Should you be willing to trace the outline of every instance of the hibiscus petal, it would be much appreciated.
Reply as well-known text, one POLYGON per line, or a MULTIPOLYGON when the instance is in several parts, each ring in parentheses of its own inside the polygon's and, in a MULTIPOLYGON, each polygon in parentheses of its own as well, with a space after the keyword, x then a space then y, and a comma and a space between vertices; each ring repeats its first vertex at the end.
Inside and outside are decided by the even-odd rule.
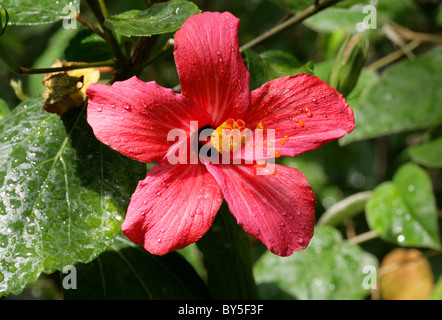
POLYGON ((278 165, 275 165, 276 173, 269 175, 256 175, 255 166, 251 165, 217 165, 207 164, 208 169, 218 182, 231 212, 246 232, 263 242, 269 250, 278 255, 287 256, 298 250, 305 248, 313 235, 315 220, 315 196, 308 182, 302 173, 295 169, 278 165))
POLYGON ((125 220, 122 226, 123 232, 131 241, 144 246, 146 250, 153 254, 158 254, 162 255, 174 250, 182 248, 200 239, 210 227, 217 212, 222 202, 222 196, 219 186, 207 170, 203 164, 189 165, 180 164, 172 165, 165 159, 151 169, 144 180, 140 181, 136 190, 132 197, 125 220))
POLYGON ((115 83, 111 86, 100 84, 92 84, 88 87, 86 92, 89 98, 88 107, 88 121, 98 139, 112 148, 127 156, 142 162, 160 161, 170 148, 176 141, 167 141, 168 132, 173 129, 182 130, 188 137, 196 130, 210 123, 211 119, 207 113, 183 95, 174 93, 171 89, 166 89, 153 82, 144 82, 133 76, 131 79, 115 83))
POLYGON ((239 51, 238 40, 238 32, 239 20, 229 12, 221 13, 206 12, 190 17, 175 34, 175 60, 181 84, 182 93, 207 111, 213 117, 213 126, 216 127, 229 118, 239 119, 250 103, 249 80, 250 76, 239 51))
POLYGON ((254 128, 262 121, 266 129, 275 129, 275 140, 271 142, 281 156, 295 156, 310 150, 314 150, 330 141, 339 138, 352 131, 355 127, 353 112, 342 95, 333 88, 318 78, 307 74, 300 74, 295 76, 279 78, 269 82, 252 92, 251 98, 252 102, 244 120, 250 128, 254 128))

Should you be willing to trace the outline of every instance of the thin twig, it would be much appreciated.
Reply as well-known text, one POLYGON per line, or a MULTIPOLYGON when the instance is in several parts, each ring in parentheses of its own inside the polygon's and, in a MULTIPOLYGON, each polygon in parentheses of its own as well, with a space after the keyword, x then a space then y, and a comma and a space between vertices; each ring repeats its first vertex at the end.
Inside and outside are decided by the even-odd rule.
POLYGON ((410 52, 416 48, 422 43, 418 40, 414 40, 409 43, 405 45, 403 49, 398 49, 400 50, 395 51, 388 55, 370 64, 367 68, 371 70, 377 70, 399 59, 404 56, 406 51, 410 52))
POLYGON ((76 19, 85 26, 92 31, 98 35, 102 38, 106 40, 104 33, 100 30, 96 28, 91 24, 83 18, 79 15, 81 14, 77 14, 76 19))
POLYGON ((377 238, 378 236, 376 232, 371 230, 364 233, 358 235, 352 238, 348 239, 348 243, 349 242, 352 244, 359 244, 364 242, 370 240, 377 238))

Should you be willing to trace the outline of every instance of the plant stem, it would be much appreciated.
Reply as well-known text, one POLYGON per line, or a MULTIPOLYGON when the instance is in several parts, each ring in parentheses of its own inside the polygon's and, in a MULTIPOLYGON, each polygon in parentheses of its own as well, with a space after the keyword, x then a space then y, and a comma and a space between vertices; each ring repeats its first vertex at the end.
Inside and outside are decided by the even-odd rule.
POLYGON ((146 67, 162 57, 165 54, 172 50, 174 46, 174 41, 173 39, 169 39, 161 49, 152 57, 142 64, 136 65, 131 69, 132 73, 136 73, 140 72, 146 67))
POLYGON ((85 26, 92 31, 105 40, 106 40, 105 37, 104 33, 99 30, 92 25, 87 21, 80 16, 80 14, 77 14, 76 19, 85 26))
POLYGON ((316 3, 308 8, 285 21, 279 24, 268 30, 261 35, 249 42, 240 47, 240 52, 243 52, 248 49, 264 41, 292 25, 299 23, 318 12, 323 10, 343 0, 329 0, 321 3, 316 3))

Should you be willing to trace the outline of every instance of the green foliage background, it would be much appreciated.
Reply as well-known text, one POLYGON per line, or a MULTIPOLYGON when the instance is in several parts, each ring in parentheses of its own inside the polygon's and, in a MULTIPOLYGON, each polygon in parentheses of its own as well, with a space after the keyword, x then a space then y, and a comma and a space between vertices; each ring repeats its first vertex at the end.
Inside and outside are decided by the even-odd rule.
MULTIPOLYGON (((152 256, 120 235, 119 228, 132 192, 149 167, 121 156, 97 141, 86 123, 83 107, 61 116, 42 111, 43 74, 17 76, 0 62, 0 296, 4 299, 197 299, 213 298, 316 299, 370 299, 376 297, 370 289, 364 288, 364 266, 371 265, 377 268, 385 255, 399 247, 418 248, 429 260, 434 278, 435 289, 431 299, 442 299, 442 253, 440 245, 441 210, 442 123, 442 5, 435 1, 413 0, 378 0, 375 4, 377 15, 376 28, 364 31, 369 43, 368 53, 355 88, 346 97, 356 116, 356 128, 350 135, 316 150, 297 157, 279 159, 282 164, 300 169, 310 182, 317 198, 317 228, 311 244, 306 250, 284 258, 273 255, 237 227, 224 205, 210 231, 197 244, 163 257, 152 256), (63 268, 75 264, 80 277, 77 290, 62 290, 63 268), (414 50, 401 51, 412 45, 414 50)), ((164 87, 175 88, 179 83, 171 50, 161 51, 188 15, 202 11, 230 11, 241 20, 239 35, 240 46, 248 43, 276 25, 307 9, 315 1, 303 0, 186 1, 174 0, 145 13, 147 1, 106 1, 110 18, 104 22, 124 48, 134 48, 139 37, 154 36, 151 60, 143 60, 137 72, 143 81, 155 80, 164 87)), ((344 0, 246 50, 243 56, 251 74, 251 89, 279 76, 307 72, 328 81, 340 48, 346 38, 367 15, 362 10, 370 1, 344 0)), ((60 20, 66 15, 61 11, 68 1, 24 1, 0 0, 0 5, 8 10, 11 24, 0 38, 0 43, 18 65, 33 68, 48 68, 56 60, 97 62, 111 59, 114 53, 106 42, 79 23, 77 29, 64 29, 60 20), (28 15, 32 11, 40 11, 40 15, 28 15)), ((97 26, 95 19, 85 2, 75 3, 84 19, 97 26)))

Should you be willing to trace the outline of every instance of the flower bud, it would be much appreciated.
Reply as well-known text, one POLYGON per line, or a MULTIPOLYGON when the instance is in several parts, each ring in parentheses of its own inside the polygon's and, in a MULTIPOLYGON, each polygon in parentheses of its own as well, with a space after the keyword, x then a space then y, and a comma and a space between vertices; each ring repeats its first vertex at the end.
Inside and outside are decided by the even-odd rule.
POLYGON ((344 96, 347 96, 352 91, 356 84, 363 66, 364 66, 367 57, 368 47, 368 40, 360 34, 358 34, 348 38, 341 47, 335 60, 328 83, 344 96))

